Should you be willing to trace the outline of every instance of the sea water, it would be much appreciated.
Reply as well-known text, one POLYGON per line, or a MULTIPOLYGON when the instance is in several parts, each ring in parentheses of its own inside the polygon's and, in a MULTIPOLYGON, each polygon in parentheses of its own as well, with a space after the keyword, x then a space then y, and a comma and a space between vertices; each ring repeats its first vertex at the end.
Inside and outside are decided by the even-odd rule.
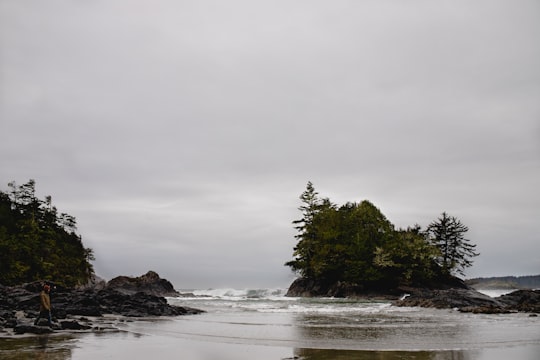
POLYGON ((152 359, 171 358, 200 360, 221 359, 245 360, 250 359, 271 360, 288 359, 321 360, 333 359, 350 360, 388 360, 403 359, 464 360, 489 359, 540 360, 540 318, 523 313, 489 315, 461 313, 453 309, 434 309, 397 307, 386 301, 369 301, 329 298, 285 298, 283 289, 211 289, 207 290, 184 290, 182 296, 167 299, 170 304, 188 306, 205 310, 203 314, 167 318, 143 319, 118 322, 121 332, 61 337, 31 337, 11 341, 19 341, 19 345, 3 346, 0 339, 0 358, 19 359, 45 353, 47 359, 152 359))

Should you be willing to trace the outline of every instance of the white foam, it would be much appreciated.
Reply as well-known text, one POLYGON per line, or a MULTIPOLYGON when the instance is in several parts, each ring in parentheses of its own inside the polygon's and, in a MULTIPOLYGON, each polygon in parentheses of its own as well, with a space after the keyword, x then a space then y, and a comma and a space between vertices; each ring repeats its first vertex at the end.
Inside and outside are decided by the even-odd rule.
POLYGON ((234 309, 242 311, 266 313, 317 314, 329 315, 342 313, 351 314, 374 314, 384 312, 398 312, 400 308, 392 307, 390 302, 355 301, 350 299, 332 298, 309 298, 285 297, 286 289, 244 289, 222 288, 220 289, 190 290, 184 296, 168 299, 174 304, 179 303, 184 305, 187 301, 189 306, 202 308, 213 311, 220 311, 224 309, 234 309))
POLYGON ((503 295, 508 294, 517 290, 518 289, 477 289, 477 291, 493 298, 495 298, 503 295))
MULTIPOLYGON (((256 299, 279 299, 284 297, 286 290, 281 288, 269 289, 245 289, 223 288, 217 289, 201 289, 189 291, 189 293, 193 294, 195 298, 207 298, 220 299, 233 300, 256 299)), ((188 296, 182 298, 193 298, 188 296)))

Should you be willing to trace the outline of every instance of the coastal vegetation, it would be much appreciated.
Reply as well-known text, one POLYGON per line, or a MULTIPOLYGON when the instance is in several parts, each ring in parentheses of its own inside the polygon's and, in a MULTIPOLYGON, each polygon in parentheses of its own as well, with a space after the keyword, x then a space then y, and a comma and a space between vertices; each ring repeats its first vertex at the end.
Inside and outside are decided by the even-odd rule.
POLYGON ((36 196, 36 184, 34 180, 30 180, 25 184, 18 186, 13 181, 8 184, 10 190, 6 192, 0 191, 0 284, 7 285, 13 285, 40 280, 49 280, 68 287, 84 284, 89 280, 93 273, 93 265, 89 262, 94 259, 92 250, 83 246, 81 237, 77 232, 75 217, 64 213, 60 213, 52 203, 51 195, 42 200, 36 196))
POLYGON ((351 284, 361 289, 385 290, 405 285, 410 286, 427 286, 452 281, 456 274, 463 274, 464 269, 471 266, 473 257, 478 256, 475 247, 464 235, 469 230, 460 220, 444 212, 425 229, 417 225, 402 229, 397 229, 374 204, 367 200, 358 203, 351 202, 338 206, 326 198, 320 198, 312 183, 308 182, 306 189, 300 196, 302 203, 299 209, 302 213, 301 219, 293 221, 297 234, 297 243, 294 248, 293 259, 285 264, 305 279, 312 280, 319 284, 329 284, 342 283, 351 284))

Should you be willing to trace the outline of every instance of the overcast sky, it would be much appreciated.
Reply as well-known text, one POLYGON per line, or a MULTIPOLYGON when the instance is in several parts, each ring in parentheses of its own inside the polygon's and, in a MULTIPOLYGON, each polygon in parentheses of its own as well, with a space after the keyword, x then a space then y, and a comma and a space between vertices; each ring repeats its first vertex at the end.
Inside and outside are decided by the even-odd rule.
POLYGON ((540 2, 536 0, 433 1, 201 0, 178 1, 90 0, 0 0, 0 190, 8 191, 7 183, 13 180, 20 184, 35 178, 40 199, 50 194, 58 210, 76 216, 84 244, 95 251, 95 271, 107 280, 117 275, 141 275, 152 268, 179 288, 287 286, 295 276, 282 264, 291 259, 295 233, 291 222, 300 217, 298 198, 310 180, 320 194, 339 204, 369 199, 399 228, 417 223, 425 227, 445 210, 471 228, 467 235, 480 253, 466 277, 540 274, 540 2))

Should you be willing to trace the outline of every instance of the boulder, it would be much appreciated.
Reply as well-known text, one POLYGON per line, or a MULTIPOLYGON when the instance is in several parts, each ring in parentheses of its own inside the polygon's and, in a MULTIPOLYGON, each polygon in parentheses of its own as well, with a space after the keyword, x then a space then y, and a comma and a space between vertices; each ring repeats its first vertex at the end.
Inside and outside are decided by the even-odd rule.
POLYGON ((26 333, 39 334, 45 334, 53 332, 51 328, 43 326, 30 325, 26 324, 19 324, 14 327, 14 330, 15 334, 22 334, 26 333))
POLYGON ((420 289, 415 289, 410 295, 395 302, 394 305, 399 306, 415 306, 433 308, 470 308, 468 309, 483 307, 487 309, 502 308, 502 304, 495 299, 492 298, 473 289, 446 289, 442 290, 420 289))
POLYGON ((124 294, 132 295, 140 292, 151 295, 158 296, 178 296, 179 294, 168 280, 160 278, 158 274, 154 271, 150 271, 139 277, 135 277, 119 276, 110 280, 106 285, 105 289, 110 290, 114 290, 124 294))
POLYGON ((64 321, 60 322, 61 328, 65 330, 67 329, 72 330, 87 330, 91 328, 91 326, 81 324, 78 322, 74 320, 72 321, 64 321))
POLYGON ((186 307, 173 306, 168 304, 165 298, 141 292, 130 295, 116 291, 116 290, 105 289, 97 292, 97 296, 104 312, 132 317, 157 316, 171 316, 202 313, 203 311, 186 307))
POLYGON ((508 309, 514 310, 522 312, 540 313, 540 290, 518 290, 511 293, 503 295, 496 299, 500 302, 508 309))
POLYGON ((289 287, 286 296, 289 297, 310 297, 325 296, 327 295, 329 286, 318 281, 312 279, 304 278, 297 278, 289 287))
POLYGON ((101 305, 95 291, 92 289, 85 290, 75 290, 59 292, 50 296, 53 307, 53 315, 58 318, 65 319, 69 315, 92 316, 98 317, 103 315, 101 305))
POLYGON ((410 296, 396 302, 395 305, 400 306, 414 306, 440 308, 456 308, 462 312, 493 314, 517 312, 523 312, 540 313, 540 290, 519 290, 496 298, 492 298, 488 296, 471 289, 428 290, 424 289, 412 293, 410 296))

